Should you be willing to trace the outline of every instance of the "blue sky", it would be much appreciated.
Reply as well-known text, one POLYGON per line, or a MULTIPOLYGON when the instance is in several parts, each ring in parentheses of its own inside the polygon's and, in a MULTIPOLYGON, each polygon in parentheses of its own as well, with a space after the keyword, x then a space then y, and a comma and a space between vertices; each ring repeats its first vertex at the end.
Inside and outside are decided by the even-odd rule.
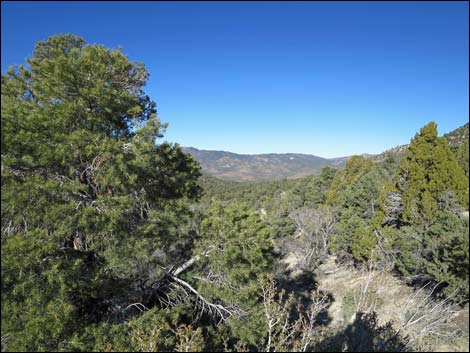
POLYGON ((307 153, 327 157, 335 157, 363 153, 379 153, 394 146, 407 143, 419 128, 432 120, 437 122, 441 135, 462 125, 469 120, 469 23, 468 2, 135 2, 5 2, 1 3, 1 68, 3 73, 9 65, 22 63, 31 53, 35 42, 57 33, 73 33, 83 37, 89 43, 98 43, 113 48, 120 45, 131 60, 144 62, 151 75, 145 91, 156 101, 160 119, 170 123, 165 139, 201 149, 226 150, 239 153, 307 153))

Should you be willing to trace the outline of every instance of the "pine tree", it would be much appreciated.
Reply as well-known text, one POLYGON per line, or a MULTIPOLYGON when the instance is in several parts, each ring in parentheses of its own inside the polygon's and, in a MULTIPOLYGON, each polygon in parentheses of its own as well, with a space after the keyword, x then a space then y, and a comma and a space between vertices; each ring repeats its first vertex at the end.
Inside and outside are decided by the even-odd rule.
POLYGON ((456 207, 468 207, 468 185, 463 171, 458 165, 454 156, 451 151, 445 138, 437 137, 437 125, 432 122, 422 128, 409 145, 406 155, 401 163, 398 177, 397 188, 402 195, 403 207, 403 221, 412 224, 431 224, 439 209, 452 209, 456 207))
POLYGON ((327 190, 329 189, 334 178, 337 172, 337 170, 331 167, 327 166, 322 169, 321 173, 318 177, 314 178, 307 184, 306 189, 305 201, 304 206, 312 207, 317 207, 321 204, 325 203, 327 190))
POLYGON ((326 203, 330 205, 335 205, 338 201, 337 197, 340 192, 343 191, 357 180, 363 175, 372 169, 372 165, 373 165, 371 160, 362 156, 355 155, 350 158, 347 162, 343 171, 336 173, 326 194, 326 203))
POLYGON ((429 229, 426 233, 423 240, 423 254, 425 261, 423 272, 429 275, 436 281, 443 281, 446 285, 444 291, 446 295, 457 301, 464 300, 468 300, 469 286, 469 227, 468 220, 463 219, 457 215, 441 213, 437 221, 429 229))
POLYGON ((203 296, 212 301, 221 303, 235 310, 232 319, 228 322, 232 338, 236 338, 243 343, 255 343, 259 341, 259 334, 262 330, 260 313, 262 309, 259 305, 260 295, 258 277, 267 273, 271 270, 273 261, 273 241, 269 225, 255 212, 243 203, 236 203, 224 204, 214 201, 209 210, 207 217, 202 221, 200 230, 201 240, 197 243, 198 253, 204 255, 198 263, 195 271, 205 279, 198 284, 198 289, 203 296))
POLYGON ((469 148, 470 150, 469 144, 469 140, 470 139, 466 138, 463 144, 462 144, 456 149, 455 153, 457 161, 464 171, 468 179, 469 177, 469 148))
POLYGON ((406 276, 422 274, 437 282, 443 282, 446 295, 454 295, 453 299, 461 299, 468 295, 468 237, 468 220, 466 225, 461 213, 462 209, 468 208, 468 184, 463 170, 458 164, 445 139, 437 136, 437 125, 432 122, 424 126, 413 139, 403 159, 394 185, 388 185, 382 193, 380 210, 385 228, 392 227, 399 229, 395 246, 397 255, 396 268, 406 276))
POLYGON ((177 145, 157 142, 167 126, 157 118, 155 104, 142 90, 149 76, 143 64, 129 61, 120 49, 111 50, 99 45, 87 45, 83 39, 72 35, 59 35, 37 43, 32 56, 25 65, 9 68, 7 74, 2 76, 1 134, 2 172, 2 330, 8 334, 8 350, 59 350, 70 336, 92 322, 106 318, 106 313, 133 299, 129 291, 135 281, 158 276, 162 268, 188 255, 193 236, 187 225, 190 214, 186 200, 198 197, 199 166, 192 158, 183 154, 177 145))
POLYGON ((378 203, 382 186, 384 181, 387 177, 387 173, 373 165, 371 160, 360 156, 354 156, 347 162, 345 170, 336 174, 330 189, 327 193, 327 201, 335 206, 337 210, 338 222, 336 226, 336 231, 331 244, 331 251, 340 254, 353 254, 355 261, 364 261, 370 257, 370 252, 375 244, 375 238, 366 227, 370 219, 375 217, 378 207, 378 203))

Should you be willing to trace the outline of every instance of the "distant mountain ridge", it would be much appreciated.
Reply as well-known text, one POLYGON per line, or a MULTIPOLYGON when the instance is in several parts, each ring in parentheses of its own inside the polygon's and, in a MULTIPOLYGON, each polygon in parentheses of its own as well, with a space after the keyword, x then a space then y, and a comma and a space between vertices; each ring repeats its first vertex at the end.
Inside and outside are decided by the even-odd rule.
POLYGON ((182 147, 183 152, 192 155, 201 165, 203 173, 209 174, 223 179, 239 181, 272 180, 290 178, 298 178, 314 174, 319 174, 322 168, 326 166, 334 167, 339 169, 343 168, 346 162, 350 157, 333 158, 329 159, 313 155, 296 153, 275 153, 251 155, 245 154, 239 154, 223 151, 201 150, 191 147, 182 147))
MULTIPOLYGON (((183 152, 192 155, 200 164, 202 168, 202 172, 222 179, 237 181, 255 181, 300 178, 309 175, 315 175, 320 173, 322 168, 326 166, 330 166, 341 170, 345 165, 350 156, 329 159, 309 154, 291 153, 283 153, 279 154, 275 153, 251 155, 245 154, 238 154, 231 152, 224 151, 202 150, 191 147, 182 147, 183 152)), ((469 137, 469 123, 466 124, 448 133, 443 135, 448 141, 451 148, 455 148, 465 142, 469 137)), ((378 155, 366 154, 362 154, 362 156, 373 158, 375 162, 379 162, 385 159, 388 153, 399 157, 403 156, 407 149, 408 145, 401 145, 388 150, 378 155)))
POLYGON ((467 140, 469 139, 469 123, 466 123, 466 124, 448 133, 443 135, 448 141, 450 147, 453 148, 462 144, 467 140))
MULTIPOLYGON (((451 149, 451 150, 455 151, 457 148, 465 143, 465 141, 469 139, 469 122, 450 132, 443 135, 442 137, 446 138, 451 149)), ((379 162, 386 158, 387 154, 391 154, 399 157, 403 157, 408 147, 408 144, 403 145, 397 146, 387 150, 380 154, 375 156, 374 160, 379 162)))

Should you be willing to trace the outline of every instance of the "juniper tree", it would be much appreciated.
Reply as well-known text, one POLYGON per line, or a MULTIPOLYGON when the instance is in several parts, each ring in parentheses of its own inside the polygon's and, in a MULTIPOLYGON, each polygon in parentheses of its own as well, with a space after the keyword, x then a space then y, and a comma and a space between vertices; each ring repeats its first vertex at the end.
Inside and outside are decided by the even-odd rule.
POLYGON ((402 196, 403 208, 403 220, 408 223, 415 224, 425 224, 430 225, 439 210, 453 210, 460 207, 468 207, 468 187, 464 172, 459 166, 449 147, 446 139, 437 136, 437 127, 434 122, 430 122, 419 131, 413 138, 401 163, 396 186, 402 196))
POLYGON ((468 228, 468 222, 461 215, 462 210, 468 208, 468 186, 463 169, 458 165, 446 139, 437 135, 437 125, 432 122, 422 128, 412 140, 402 161, 394 184, 388 184, 382 193, 379 212, 375 221, 375 229, 380 229, 380 222, 386 231, 390 227, 397 228, 395 250, 397 255, 396 264, 397 269, 406 276, 425 275, 428 279, 443 283, 447 295, 453 294, 460 300, 468 296, 468 228))

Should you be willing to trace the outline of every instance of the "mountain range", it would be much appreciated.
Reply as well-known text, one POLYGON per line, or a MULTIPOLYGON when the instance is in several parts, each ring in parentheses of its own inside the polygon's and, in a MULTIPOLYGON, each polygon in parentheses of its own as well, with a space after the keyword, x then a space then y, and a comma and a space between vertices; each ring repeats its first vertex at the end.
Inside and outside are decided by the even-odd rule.
MULTIPOLYGON (((203 173, 211 175, 222 179, 238 181, 255 181, 299 178, 309 175, 319 174, 322 168, 326 166, 342 169, 351 156, 335 158, 330 159, 308 154, 290 153, 279 154, 275 153, 250 155, 246 154, 238 154, 224 151, 200 150, 193 147, 182 147, 183 152, 191 155, 200 163, 203 173)), ((451 147, 461 144, 466 139, 468 139, 469 124, 468 123, 443 136, 448 140, 451 147)), ((384 158, 387 153, 392 153, 398 155, 402 155, 406 152, 407 144, 390 149, 379 155, 363 154, 363 156, 373 158, 378 161, 384 158)))
POLYGON ((280 154, 275 153, 251 155, 221 151, 201 150, 191 147, 182 147, 183 152, 192 155, 201 165, 203 173, 212 175, 223 179, 239 181, 272 180, 290 178, 298 178, 319 173, 323 167, 329 166, 342 169, 350 156, 329 159, 307 154, 290 153, 280 154))

